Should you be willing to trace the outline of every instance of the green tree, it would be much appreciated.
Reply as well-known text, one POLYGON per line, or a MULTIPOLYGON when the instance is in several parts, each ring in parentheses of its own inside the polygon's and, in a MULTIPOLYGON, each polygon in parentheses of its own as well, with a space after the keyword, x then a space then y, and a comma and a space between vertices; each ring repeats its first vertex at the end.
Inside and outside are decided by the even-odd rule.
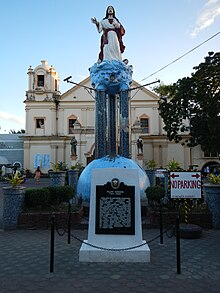
POLYGON ((25 130, 23 129, 16 131, 13 129, 14 130, 10 129, 9 134, 20 134, 25 133, 25 130))
POLYGON ((170 85, 161 85, 156 90, 161 97, 159 104, 159 110, 165 124, 164 130, 166 130, 169 140, 174 140, 176 143, 182 141, 182 145, 186 143, 189 147, 200 145, 203 151, 215 152, 220 151, 220 52, 209 52, 204 62, 193 68, 195 72, 191 74, 191 77, 185 77, 170 85), (190 136, 187 138, 186 133, 190 136))

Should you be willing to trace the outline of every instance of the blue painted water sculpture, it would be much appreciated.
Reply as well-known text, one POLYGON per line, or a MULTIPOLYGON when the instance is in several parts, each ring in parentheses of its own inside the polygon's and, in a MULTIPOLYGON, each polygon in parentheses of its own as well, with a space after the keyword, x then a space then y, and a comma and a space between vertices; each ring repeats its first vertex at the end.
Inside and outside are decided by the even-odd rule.
MULTIPOLYGON (((94 160, 88 165, 86 167, 81 174, 77 185, 77 197, 81 199, 88 202, 90 201, 91 183, 91 176, 92 170, 102 168, 120 168, 137 169, 139 174, 139 180, 140 194, 141 198, 146 198, 146 196, 145 192, 146 188, 150 186, 149 180, 148 177, 145 172, 136 162, 131 159, 126 158, 121 156, 105 156, 105 157, 98 159, 94 160)), ((114 177, 114 172, 113 175, 114 177)))

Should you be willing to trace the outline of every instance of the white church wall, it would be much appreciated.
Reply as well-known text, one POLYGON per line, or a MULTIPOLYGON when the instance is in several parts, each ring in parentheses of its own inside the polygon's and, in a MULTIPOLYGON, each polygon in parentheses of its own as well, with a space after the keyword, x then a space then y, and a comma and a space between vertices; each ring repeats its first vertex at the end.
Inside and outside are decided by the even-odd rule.
POLYGON ((180 163, 181 168, 184 168, 185 164, 184 151, 184 146, 178 143, 171 142, 168 144, 167 153, 167 162, 174 159, 180 163))
POLYGON ((39 105, 37 109, 36 107, 28 110, 27 115, 28 116, 26 128, 27 129, 26 133, 30 135, 50 135, 55 132, 54 125, 52 125, 52 120, 55 121, 55 113, 53 116, 53 111, 50 110, 52 109, 43 109, 43 107, 42 106, 40 112, 39 109, 40 106, 39 105), (44 125, 42 125, 42 129, 36 129, 36 119, 37 119, 40 118, 44 119, 44 125))

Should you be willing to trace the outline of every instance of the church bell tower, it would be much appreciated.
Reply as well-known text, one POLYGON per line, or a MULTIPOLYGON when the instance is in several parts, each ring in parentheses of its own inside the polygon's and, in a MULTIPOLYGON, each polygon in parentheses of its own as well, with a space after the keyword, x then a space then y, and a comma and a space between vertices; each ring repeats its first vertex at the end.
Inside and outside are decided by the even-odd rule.
POLYGON ((26 92, 26 99, 24 102, 26 105, 25 109, 26 111, 26 129, 25 133, 29 136, 53 136, 58 134, 58 107, 60 99, 61 94, 59 90, 59 78, 57 73, 53 65, 49 66, 47 61, 42 60, 40 65, 39 65, 34 69, 30 66, 27 73, 28 75, 28 89, 26 92))

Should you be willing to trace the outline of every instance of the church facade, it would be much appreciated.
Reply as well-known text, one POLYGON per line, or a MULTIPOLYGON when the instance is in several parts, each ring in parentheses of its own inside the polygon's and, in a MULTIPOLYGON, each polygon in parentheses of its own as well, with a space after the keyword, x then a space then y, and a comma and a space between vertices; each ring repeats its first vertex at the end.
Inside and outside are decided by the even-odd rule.
MULTIPOLYGON (((34 68, 30 67, 28 70, 28 89, 26 92, 25 106, 26 116, 26 127, 24 137, 24 168, 33 171, 38 165, 45 174, 52 166, 52 164, 61 161, 65 163, 69 166, 74 165, 78 162, 86 166, 90 161, 94 159, 95 147, 95 123, 94 119, 95 115, 95 92, 92 88, 89 77, 75 85, 62 95, 59 90, 59 77, 54 67, 48 65, 47 61, 42 60, 40 65, 34 68), (74 154, 72 153, 71 142, 74 136, 77 142, 74 154)), ((180 164, 182 168, 187 169, 189 165, 198 164, 198 169, 202 169, 207 162, 214 161, 218 158, 216 157, 205 156, 200 147, 192 148, 171 142, 167 139, 166 134, 163 129, 163 123, 158 111, 158 105, 159 97, 154 93, 143 87, 133 80, 129 94, 130 94, 130 157, 137 162, 144 168, 149 160, 155 160, 158 168, 165 168, 169 161, 173 159, 177 160, 180 164), (141 141, 141 145, 136 143, 141 141)))

